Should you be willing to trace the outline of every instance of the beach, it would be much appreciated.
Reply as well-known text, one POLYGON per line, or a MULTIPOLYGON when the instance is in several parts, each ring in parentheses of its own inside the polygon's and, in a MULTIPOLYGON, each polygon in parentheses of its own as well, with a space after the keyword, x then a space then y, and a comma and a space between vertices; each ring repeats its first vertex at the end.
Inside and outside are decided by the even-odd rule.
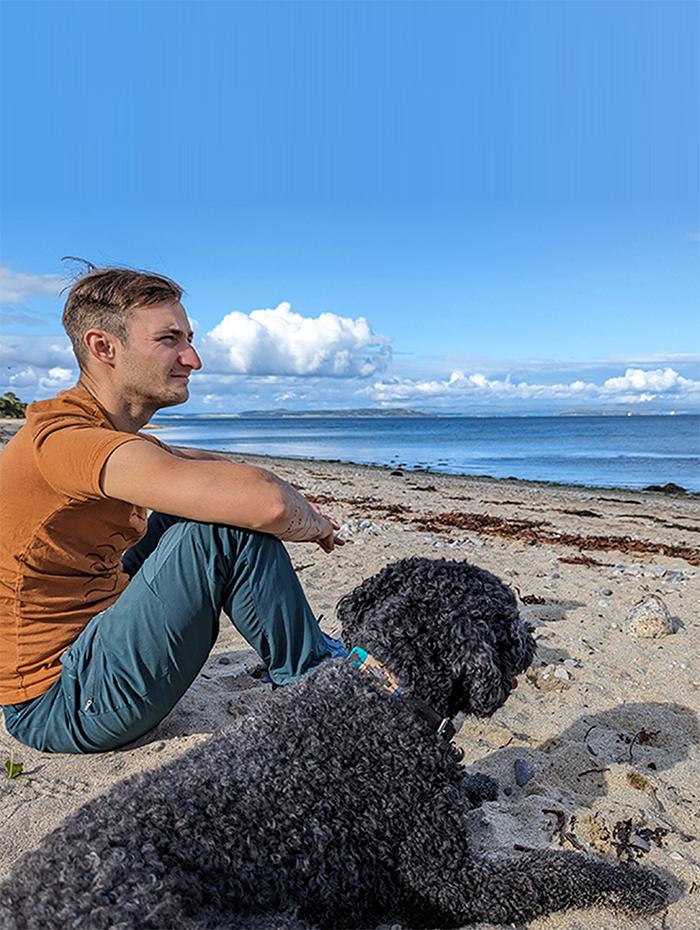
MULTIPOLYGON (((666 876, 671 889, 667 912, 635 920, 607 911, 571 911, 532 921, 535 930, 622 930, 627 927, 692 930, 700 926, 700 504, 684 494, 571 487, 324 462, 232 454, 227 457, 267 467, 292 483, 341 524, 346 545, 329 554, 305 543, 287 546, 310 603, 328 634, 338 633, 334 608, 339 597, 392 560, 416 556, 470 561, 498 575, 514 589, 538 642, 538 655, 505 705, 490 720, 462 719, 454 742, 464 752, 464 766, 493 775, 500 784, 499 798, 470 813, 469 827, 476 850, 511 854, 521 848, 561 848, 614 859, 634 859, 666 876), (630 632, 628 617, 635 604, 651 594, 664 601, 671 621, 665 635, 649 638, 630 632)), ((21 779, 0 778, 0 877, 5 877, 16 860, 79 806, 128 775, 161 765, 196 746, 266 695, 269 687, 251 675, 259 660, 225 617, 210 659, 182 701, 158 727, 130 747, 96 756, 45 755, 18 744, 0 727, 0 756, 22 764, 21 779)), ((3 440, 18 424, 1 422, 3 440)))

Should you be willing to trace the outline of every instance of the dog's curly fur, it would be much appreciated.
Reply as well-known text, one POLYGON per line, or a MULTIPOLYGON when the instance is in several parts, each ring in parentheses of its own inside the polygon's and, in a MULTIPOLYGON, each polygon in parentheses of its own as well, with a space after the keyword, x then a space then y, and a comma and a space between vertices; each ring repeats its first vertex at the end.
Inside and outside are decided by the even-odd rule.
MULTIPOLYGON (((658 909, 665 902, 665 887, 652 873, 571 853, 542 851, 511 858, 477 858, 470 850, 464 814, 496 791, 494 781, 480 774, 466 777, 457 753, 403 702, 377 687, 369 675, 346 660, 334 659, 275 694, 231 727, 162 769, 130 778, 81 809, 20 862, 0 891, 0 925, 8 930, 194 930, 264 924, 260 915, 286 914, 320 927, 370 927, 391 922, 413 927, 457 927, 471 922, 518 923, 561 908, 605 905, 636 913, 658 909)), ((519 617, 514 596, 494 575, 460 561, 413 559, 391 564, 339 602, 346 642, 368 650, 409 690, 445 717, 460 712, 490 715, 507 699, 513 676, 529 666, 535 642, 519 617)))

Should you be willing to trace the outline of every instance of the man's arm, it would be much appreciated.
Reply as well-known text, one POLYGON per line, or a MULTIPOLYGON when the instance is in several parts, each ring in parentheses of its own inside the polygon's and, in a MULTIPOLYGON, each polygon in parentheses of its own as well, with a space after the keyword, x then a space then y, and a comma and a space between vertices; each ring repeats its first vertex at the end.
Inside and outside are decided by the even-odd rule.
POLYGON ((215 453, 193 448, 186 448, 169 446, 170 451, 179 458, 197 460, 204 460, 209 461, 213 460, 220 461, 229 461, 223 456, 215 453))
POLYGON ((287 541, 314 541, 329 553, 340 541, 334 535, 337 524, 322 514, 289 484, 265 469, 231 462, 215 456, 204 458, 184 458, 168 452, 149 442, 136 439, 120 446, 112 452, 102 470, 101 487, 107 496, 151 509, 202 522, 220 523, 269 533, 287 541))

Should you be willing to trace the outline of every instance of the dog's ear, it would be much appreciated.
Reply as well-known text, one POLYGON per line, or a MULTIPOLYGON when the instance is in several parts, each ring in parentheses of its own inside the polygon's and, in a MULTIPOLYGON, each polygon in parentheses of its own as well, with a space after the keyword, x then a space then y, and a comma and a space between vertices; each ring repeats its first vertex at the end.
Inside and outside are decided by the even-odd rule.
POLYGON ((450 698, 451 715, 459 711, 483 717, 491 715, 506 701, 512 690, 514 677, 529 667, 536 651, 536 644, 529 626, 518 619, 513 622, 492 625, 487 634, 482 628, 479 635, 472 635, 467 645, 453 661, 452 672, 453 683, 450 698))
POLYGON ((486 639, 472 643, 472 648, 460 664, 460 667, 453 672, 453 683, 449 701, 449 715, 453 716, 459 712, 485 717, 492 715, 506 700, 512 689, 512 677, 507 676, 497 659, 497 653, 492 642, 486 639))

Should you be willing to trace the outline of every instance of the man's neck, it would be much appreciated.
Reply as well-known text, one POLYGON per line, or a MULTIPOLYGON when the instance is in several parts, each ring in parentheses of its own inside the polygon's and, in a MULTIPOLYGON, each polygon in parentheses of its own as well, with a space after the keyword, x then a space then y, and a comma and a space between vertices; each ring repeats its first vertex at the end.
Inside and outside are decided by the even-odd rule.
POLYGON ((158 408, 145 410, 141 405, 137 408, 122 399, 113 396, 113 392, 101 386, 86 372, 82 372, 78 381, 77 386, 88 392, 102 407, 115 429, 120 432, 136 433, 146 425, 158 408))

